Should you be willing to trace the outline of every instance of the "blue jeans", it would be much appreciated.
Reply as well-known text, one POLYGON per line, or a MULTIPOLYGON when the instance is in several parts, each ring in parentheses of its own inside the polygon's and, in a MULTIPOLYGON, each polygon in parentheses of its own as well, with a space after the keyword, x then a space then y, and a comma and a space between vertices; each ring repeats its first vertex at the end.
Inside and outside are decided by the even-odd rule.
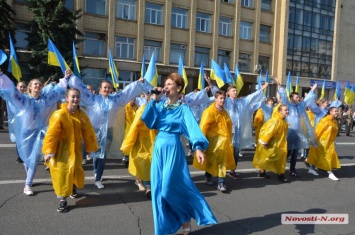
MULTIPOLYGON (((236 166, 237 166, 239 158, 239 154, 240 150, 238 148, 234 148, 234 149, 233 153, 236 166)), ((231 170, 234 171, 236 170, 231 170)))
POLYGON ((28 168, 24 163, 24 167, 26 172, 26 181, 25 185, 31 187, 33 182, 34 177, 37 169, 37 164, 35 164, 33 170, 32 168, 28 168))
POLYGON ((295 168, 297 160, 298 153, 298 149, 291 149, 293 150, 289 150, 287 156, 291 156, 290 161, 290 172, 295 172, 295 168))
MULTIPOLYGON (((225 179, 226 178, 219 177, 218 178, 217 182, 220 183, 224 183, 225 179)), ((206 172, 205 171, 205 175, 207 178, 211 178, 212 176, 210 173, 206 172)))
POLYGON ((105 159, 97 158, 93 158, 93 164, 94 170, 94 174, 96 174, 95 181, 97 181, 101 180, 101 176, 102 177, 105 165, 105 159))

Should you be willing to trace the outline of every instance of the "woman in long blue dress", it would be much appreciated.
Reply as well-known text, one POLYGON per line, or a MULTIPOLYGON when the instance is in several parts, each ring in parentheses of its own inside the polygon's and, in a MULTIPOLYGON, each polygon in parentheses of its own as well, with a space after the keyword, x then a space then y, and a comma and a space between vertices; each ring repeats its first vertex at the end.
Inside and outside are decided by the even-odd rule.
POLYGON ((29 83, 28 87, 29 91, 28 94, 22 94, 8 77, 0 71, 0 93, 4 98, 13 108, 14 115, 13 122, 11 127, 10 134, 14 134, 19 155, 24 163, 26 174, 26 178, 25 187, 23 192, 27 195, 33 195, 32 184, 37 168, 37 163, 41 155, 42 142, 47 129, 50 116, 57 108, 57 103, 64 96, 67 85, 67 79, 60 79, 60 83, 55 86, 51 84, 43 87, 41 82, 37 79, 32 79, 29 83))
MULTIPOLYGON (((202 195, 198 190, 190 177, 188 166, 182 144, 180 140, 180 135, 183 134, 188 138, 197 157, 199 162, 203 162, 205 156, 203 152, 208 146, 208 141, 202 133, 189 107, 179 101, 179 96, 184 87, 184 82, 181 76, 176 73, 172 73, 166 77, 164 88, 165 94, 168 100, 159 102, 154 100, 150 101, 146 107, 142 116, 142 119, 149 129, 157 129, 159 132, 155 140, 151 169, 151 182, 152 202, 155 232, 156 235, 174 234, 182 225, 182 230, 183 234, 187 234, 191 231, 190 220, 192 218, 196 219, 198 225, 206 225, 218 223, 209 206, 202 195)), ((156 98, 159 99, 160 95, 156 98)))

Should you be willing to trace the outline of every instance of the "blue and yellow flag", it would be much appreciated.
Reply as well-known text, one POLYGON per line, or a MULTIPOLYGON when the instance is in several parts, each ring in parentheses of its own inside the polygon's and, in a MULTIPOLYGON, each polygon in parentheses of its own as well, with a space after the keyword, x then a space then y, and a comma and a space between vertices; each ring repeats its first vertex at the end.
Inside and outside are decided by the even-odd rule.
POLYGON ((325 79, 324 79, 322 87, 320 99, 324 98, 325 96, 325 89, 326 83, 325 79))
POLYGON ((82 78, 81 77, 80 69, 78 59, 76 52, 76 50, 75 45, 73 40, 73 64, 74 76, 75 74, 78 78, 82 78))
POLYGON ((211 66, 210 76, 211 80, 215 80, 217 84, 218 87, 220 88, 225 85, 226 81, 226 77, 224 72, 218 64, 212 59, 211 66))
POLYGON ((9 61, 8 70, 19 82, 22 76, 21 70, 19 64, 16 54, 16 53, 12 40, 10 33, 9 32, 10 50, 10 56, 9 61))
POLYGON ((202 90, 203 89, 205 88, 204 70, 203 62, 201 60, 200 71, 199 69, 198 85, 198 89, 202 90))
POLYGON ((295 92, 297 92, 298 94, 299 90, 299 84, 300 80, 299 82, 299 76, 297 75, 296 79, 295 92))
POLYGON ((49 38, 48 40, 48 64, 51 65, 61 67, 61 69, 64 75, 67 69, 70 69, 68 65, 54 44, 49 38))
POLYGON ((0 65, 2 65, 7 59, 7 55, 0 49, 0 65))
POLYGON ((141 77, 144 77, 146 71, 146 67, 144 53, 142 59, 141 73, 141 77))
POLYGON ((345 86, 344 95, 344 103, 348 104, 349 105, 350 105, 352 97, 350 96, 352 96, 351 87, 349 81, 347 81, 345 86))
POLYGON ((224 64, 224 70, 226 78, 227 83, 231 84, 231 85, 235 86, 234 80, 232 76, 229 68, 227 64, 225 62, 224 64))
POLYGON ((334 95, 332 101, 336 100, 340 100, 341 99, 341 95, 340 84, 338 80, 336 83, 336 87, 334 95))
POLYGON ((289 100, 290 95, 293 91, 292 86, 292 80, 290 72, 289 71, 287 80, 286 85, 286 94, 289 100))
POLYGON ((237 88, 238 95, 239 93, 242 88, 244 84, 244 83, 242 79, 241 75, 238 68, 238 66, 236 63, 235 70, 235 85, 237 88))
POLYGON ((116 90, 119 86, 119 80, 118 82, 119 73, 114 62, 109 48, 108 49, 109 65, 109 72, 111 73, 111 77, 113 84, 113 86, 116 90))
POLYGON ((185 71, 183 61, 181 56, 180 54, 179 61, 178 73, 181 77, 182 75, 183 81, 184 79, 185 87, 183 89, 183 93, 185 93, 185 90, 188 84, 188 79, 186 73, 186 69, 185 71))
POLYGON ((158 76, 158 72, 156 66, 154 51, 153 53, 146 72, 144 76, 144 79, 149 82, 152 86, 156 87, 157 86, 158 76))

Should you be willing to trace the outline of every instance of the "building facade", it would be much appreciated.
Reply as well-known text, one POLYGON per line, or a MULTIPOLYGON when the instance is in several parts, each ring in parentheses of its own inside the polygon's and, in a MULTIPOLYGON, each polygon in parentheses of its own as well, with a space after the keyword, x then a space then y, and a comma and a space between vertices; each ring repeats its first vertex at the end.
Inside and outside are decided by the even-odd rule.
MULTIPOLYGON (((255 90, 258 74, 268 72, 269 76, 280 78, 284 85, 289 70, 293 76, 300 75, 302 87, 309 88, 311 79, 327 79, 334 80, 338 76, 346 76, 347 68, 337 69, 337 62, 345 51, 336 49, 342 47, 344 38, 339 35, 347 32, 350 38, 351 32, 340 30, 342 16, 347 23, 348 28, 352 26, 351 15, 347 18, 343 15, 342 0, 148 0, 66 0, 67 9, 82 9, 83 15, 77 22, 77 27, 84 35, 84 41, 78 45, 79 62, 82 69, 84 82, 95 85, 108 74, 107 48, 110 48, 120 75, 120 82, 123 86, 139 78, 143 54, 147 63, 154 51, 156 58, 160 84, 162 77, 177 70, 179 57, 182 56, 189 81, 187 92, 197 87, 197 80, 200 63, 204 63, 207 73, 212 59, 222 66, 225 62, 232 72, 237 63, 245 84, 241 94, 247 94, 255 90)), ((18 53, 27 54, 25 36, 30 29, 27 24, 32 17, 23 0, 7 0, 16 12, 16 36, 18 53)), ((270 96, 275 94, 275 87, 269 89, 270 96)), ((25 64, 20 67, 26 72, 25 64)), ((350 0, 346 4, 355 5, 350 0)), ((348 14, 352 15, 349 7, 348 14)), ((350 62, 341 60, 346 64, 350 62)))

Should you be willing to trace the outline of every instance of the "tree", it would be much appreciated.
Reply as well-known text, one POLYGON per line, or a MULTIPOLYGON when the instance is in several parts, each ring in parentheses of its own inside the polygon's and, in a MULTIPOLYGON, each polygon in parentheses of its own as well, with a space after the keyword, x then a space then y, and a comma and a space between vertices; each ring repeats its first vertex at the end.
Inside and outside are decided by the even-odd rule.
POLYGON ((48 37, 52 40, 70 67, 72 64, 72 41, 76 44, 81 41, 76 36, 84 36, 76 27, 76 22, 81 16, 81 10, 73 11, 68 10, 64 5, 65 1, 63 0, 26 0, 29 9, 34 15, 33 19, 30 24, 32 29, 27 38, 29 44, 28 46, 31 51, 32 49, 31 58, 29 62, 29 67, 33 76, 37 77, 41 77, 46 79, 50 76, 63 76, 62 72, 59 67, 51 66, 47 64, 48 52, 48 37))
POLYGON ((14 43, 15 43, 14 34, 15 36, 14 22, 13 17, 15 14, 14 10, 12 9, 10 5, 8 5, 6 1, 2 0, 1 2, 0 0, 0 10, 1 14, 0 21, 1 28, 0 29, 0 49, 10 48, 9 47, 9 31, 11 35, 14 43))

